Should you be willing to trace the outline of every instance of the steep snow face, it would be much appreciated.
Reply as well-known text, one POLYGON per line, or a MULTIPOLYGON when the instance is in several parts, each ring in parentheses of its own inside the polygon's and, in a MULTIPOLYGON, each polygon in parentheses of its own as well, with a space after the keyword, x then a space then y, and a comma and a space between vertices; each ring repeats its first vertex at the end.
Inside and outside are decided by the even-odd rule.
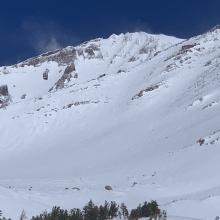
POLYGON ((219 215, 218 208, 220 201, 220 177, 216 168, 219 162, 220 144, 219 119, 218 115, 220 98, 219 86, 220 82, 220 28, 216 28, 202 35, 186 40, 182 40, 162 35, 151 35, 144 33, 113 35, 107 39, 98 39, 87 42, 76 47, 68 47, 57 51, 46 53, 13 66, 0 68, 0 85, 7 85, 10 98, 8 106, 0 109, 1 132, 0 155, 1 191, 6 202, 0 203, 0 207, 10 216, 11 211, 15 218, 21 209, 27 209, 31 215, 54 205, 60 205, 67 208, 80 207, 91 198, 98 202, 109 200, 126 201, 130 208, 143 200, 157 199, 161 205, 170 215, 194 218, 209 219, 219 215), (112 185, 113 191, 108 193, 104 189, 104 185, 112 185), (15 205, 9 207, 13 196, 15 205), (79 187, 81 191, 70 190, 75 187, 79 187), (20 201, 18 206, 16 201, 20 201))
MULTIPOLYGON (((30 159, 30 151, 37 151, 34 157, 42 154, 41 150, 46 151, 53 149, 55 156, 64 153, 63 157, 65 157, 65 150, 60 148, 70 147, 73 137, 78 139, 81 144, 89 146, 90 138, 95 139, 96 135, 100 136, 107 126, 116 126, 120 122, 120 118, 114 120, 115 125, 110 124, 107 117, 113 117, 124 112, 128 107, 130 101, 140 84, 144 82, 142 78, 137 75, 138 68, 155 57, 162 51, 170 47, 174 44, 181 41, 173 37, 151 35, 144 33, 127 34, 113 35, 108 39, 99 39, 93 40, 76 47, 68 47, 57 51, 46 53, 13 66, 0 68, 0 80, 2 85, 7 85, 11 100, 11 105, 6 109, 1 109, 2 129, 3 127, 2 144, 0 150, 3 160, 8 161, 7 156, 10 158, 14 157, 18 159, 18 154, 27 154, 30 159), (100 114, 103 114, 103 120, 93 132, 88 132, 93 126, 100 114), (82 142, 88 139, 87 143, 82 142), (83 125, 89 123, 89 126, 83 125)), ((39 170, 39 175, 48 176, 47 172, 43 172, 39 170)), ((54 171, 59 176, 66 169, 61 168, 62 172, 54 171)), ((14 174, 21 175, 20 171, 15 171, 14 174)), ((81 149, 80 146, 75 146, 76 150, 81 149)), ((28 175, 25 169, 24 176, 28 175)), ((7 170, 6 175, 10 174, 7 170)), ((24 170, 19 168, 23 172, 24 170)))
POLYGON ((46 53, 13 66, 5 67, 0 68, 0 78, 1 84, 7 84, 9 88, 14 103, 22 101, 21 100, 22 95, 26 94, 26 97, 30 99, 45 95, 63 75, 66 67, 71 64, 77 65, 77 74, 72 74, 72 77, 77 78, 76 83, 91 80, 98 77, 102 74, 108 74, 113 73, 116 71, 125 71, 131 67, 139 64, 153 58, 156 54, 165 49, 180 41, 173 37, 151 35, 144 33, 132 33, 134 34, 126 33, 128 34, 113 35, 108 39, 96 39, 83 44, 75 48, 73 47, 68 47, 61 50, 46 53), (43 76, 47 71, 48 79, 43 81, 43 76), (125 67, 120 70, 120 66, 125 67))

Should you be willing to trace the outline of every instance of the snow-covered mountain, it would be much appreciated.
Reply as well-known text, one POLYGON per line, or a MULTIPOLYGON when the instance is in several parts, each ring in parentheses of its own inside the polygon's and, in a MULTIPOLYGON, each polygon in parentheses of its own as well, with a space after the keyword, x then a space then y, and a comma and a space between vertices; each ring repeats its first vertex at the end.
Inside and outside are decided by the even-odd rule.
POLYGON ((68 47, 60 50, 49 52, 14 65, 0 68, 0 185, 0 207, 8 216, 16 218, 24 208, 30 216, 57 205, 67 208, 80 207, 91 198, 98 203, 107 200, 125 201, 131 208, 144 200, 157 199, 163 209, 167 209, 171 219, 175 216, 202 219, 209 219, 219 215, 220 195, 220 176, 218 170, 220 158, 220 120, 219 116, 220 106, 220 27, 218 26, 204 34, 185 40, 163 35, 154 35, 138 32, 111 36, 107 39, 95 39, 75 47, 68 47), (105 185, 110 185, 114 190, 105 191, 105 185))

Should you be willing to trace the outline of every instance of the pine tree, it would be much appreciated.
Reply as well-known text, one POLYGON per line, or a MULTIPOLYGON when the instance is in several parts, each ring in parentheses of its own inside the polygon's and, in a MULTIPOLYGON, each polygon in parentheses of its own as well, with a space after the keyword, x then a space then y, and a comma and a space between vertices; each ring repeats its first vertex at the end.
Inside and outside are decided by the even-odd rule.
POLYGON ((109 204, 106 200, 105 203, 102 207, 102 204, 99 208, 99 220, 105 220, 109 219, 109 204))
POLYGON ((83 220, 83 214, 81 210, 79 209, 73 209, 70 211, 70 215, 69 219, 72 220, 83 220))
MULTIPOLYGON (((162 211, 162 220, 167 220, 167 212, 166 211, 162 211)), ((218 220, 219 220, 219 219, 218 218, 218 220)))
POLYGON ((129 213, 127 208, 125 204, 123 203, 121 203, 120 210, 121 208, 121 213, 124 219, 128 219, 129 213))
POLYGON ((25 211, 23 210, 21 214, 19 219, 22 220, 28 219, 27 218, 25 211))
POLYGON ((119 208, 119 207, 116 202, 113 202, 113 200, 110 204, 109 211, 109 215, 110 219, 112 219, 116 217, 117 217, 118 212, 119 208))
POLYGON ((99 215, 99 210, 97 206, 95 206, 95 205, 92 201, 91 199, 88 204, 83 208, 84 214, 84 220, 97 220, 99 215))

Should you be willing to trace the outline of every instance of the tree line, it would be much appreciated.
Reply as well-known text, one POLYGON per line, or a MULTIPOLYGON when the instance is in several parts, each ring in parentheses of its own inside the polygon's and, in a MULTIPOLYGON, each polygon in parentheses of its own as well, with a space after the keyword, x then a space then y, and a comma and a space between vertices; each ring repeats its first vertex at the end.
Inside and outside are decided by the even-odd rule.
POLYGON ((129 211, 127 207, 124 203, 118 204, 114 201, 110 202, 105 201, 105 203, 99 206, 95 204, 91 200, 81 209, 77 209, 75 208, 69 211, 58 207, 54 207, 50 213, 46 211, 38 216, 34 216, 31 220, 109 220, 117 218, 124 219, 133 220, 137 220, 141 218, 146 217, 152 220, 166 220, 167 216, 166 211, 161 211, 156 201, 144 202, 141 206, 141 204, 136 208, 129 211))

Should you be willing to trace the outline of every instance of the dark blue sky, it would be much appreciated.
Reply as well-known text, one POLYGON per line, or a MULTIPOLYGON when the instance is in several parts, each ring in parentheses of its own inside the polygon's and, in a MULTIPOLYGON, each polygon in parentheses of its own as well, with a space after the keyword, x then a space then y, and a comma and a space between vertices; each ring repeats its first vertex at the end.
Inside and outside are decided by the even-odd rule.
POLYGON ((5 1, 1 1, 0 10, 0 46, 1 50, 0 55, 0 65, 5 65, 14 63, 48 50, 69 45, 75 45, 83 41, 98 37, 106 37, 114 33, 140 31, 144 31, 154 33, 162 33, 183 38, 187 38, 204 32, 213 26, 220 23, 220 0, 153 0, 80 0, 9 0, 5 1))

